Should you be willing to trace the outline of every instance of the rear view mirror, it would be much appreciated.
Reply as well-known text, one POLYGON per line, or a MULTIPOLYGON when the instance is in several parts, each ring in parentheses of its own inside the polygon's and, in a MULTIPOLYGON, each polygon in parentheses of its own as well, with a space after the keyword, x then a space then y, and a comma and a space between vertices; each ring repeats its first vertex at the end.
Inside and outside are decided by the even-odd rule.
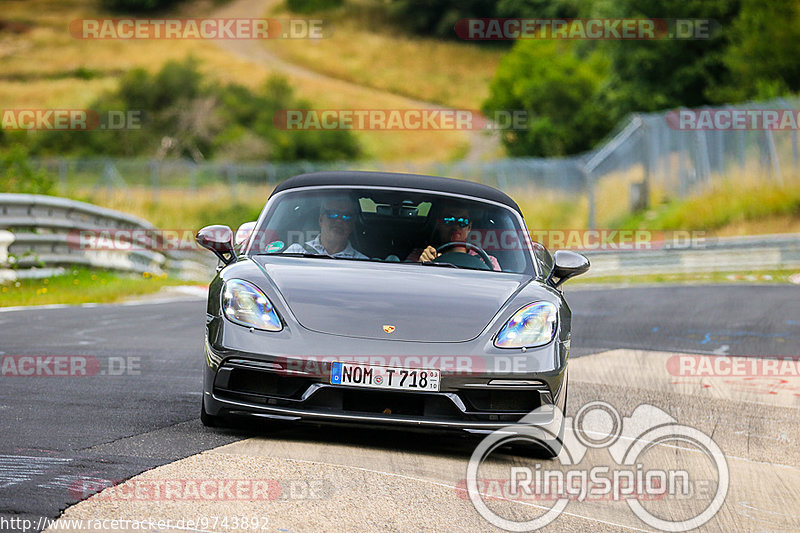
POLYGON ((244 223, 239 227, 235 234, 234 241, 234 246, 237 250, 241 249, 251 236, 256 225, 255 221, 244 223))
POLYGON ((590 268, 590 262, 584 255, 568 250, 559 250, 554 253, 554 266, 550 277, 559 279, 554 286, 558 287, 567 280, 578 275, 585 273, 590 268))
POLYGON ((215 253, 226 265, 232 263, 236 256, 233 246, 233 235, 232 231, 228 226, 220 225, 214 225, 205 227, 198 231, 196 238, 197 243, 201 246, 215 253))

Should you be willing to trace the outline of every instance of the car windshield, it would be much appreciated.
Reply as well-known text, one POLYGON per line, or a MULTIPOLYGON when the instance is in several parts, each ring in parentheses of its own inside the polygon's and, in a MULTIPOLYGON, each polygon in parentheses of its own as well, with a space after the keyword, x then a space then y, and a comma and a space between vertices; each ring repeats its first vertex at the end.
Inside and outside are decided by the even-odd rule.
POLYGON ((431 266, 453 267, 496 272, 530 273, 533 269, 529 246, 525 246, 527 233, 520 224, 518 216, 512 209, 493 203, 429 192, 382 189, 317 188, 285 191, 274 198, 251 238, 248 250, 249 255, 279 255, 403 263, 418 267, 431 266))

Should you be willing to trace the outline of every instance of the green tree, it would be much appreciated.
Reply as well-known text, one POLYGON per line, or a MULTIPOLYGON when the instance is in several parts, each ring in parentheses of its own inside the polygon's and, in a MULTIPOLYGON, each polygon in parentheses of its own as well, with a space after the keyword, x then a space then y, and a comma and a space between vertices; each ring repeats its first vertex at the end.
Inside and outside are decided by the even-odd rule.
POLYGON ((515 44, 513 51, 504 57, 491 84, 489 98, 483 107, 484 114, 491 115, 497 111, 526 110, 530 119, 525 130, 504 132, 503 141, 509 153, 514 156, 558 156, 588 150, 596 140, 606 134, 613 124, 605 113, 605 106, 599 96, 600 86, 607 68, 607 63, 599 53, 591 52, 583 58, 576 54, 577 43, 570 41, 551 41, 521 40, 515 44))
POLYGON ((344 0, 286 0, 286 6, 291 12, 298 13, 313 13, 326 10, 333 9, 340 7, 344 4, 344 0))
MULTIPOLYGON (((683 106, 695 107, 720 102, 721 96, 742 85, 738 78, 752 75, 755 69, 742 60, 740 74, 732 75, 736 42, 743 40, 742 33, 753 24, 742 20, 761 20, 751 15, 740 13, 740 0, 618 0, 588 0, 584 2, 566 2, 551 6, 566 10, 571 9, 580 17, 614 18, 703 19, 712 21, 710 38, 693 40, 672 39, 571 41, 566 45, 522 40, 517 42, 498 68, 485 108, 490 110, 520 105, 535 117, 528 132, 509 132, 504 139, 511 155, 548 155, 573 153, 590 148, 598 142, 630 112, 647 112, 683 106)), ((537 4, 536 0, 505 0, 502 4, 521 6, 537 4)), ((763 60, 759 67, 765 72, 773 72, 782 61, 766 67, 763 60)), ((774 20, 775 25, 795 25, 796 19, 774 20)), ((760 10, 757 0, 741 0, 751 3, 750 10, 760 10)), ((753 82, 765 84, 766 76, 753 82)), ((758 40, 759 45, 767 41, 763 35, 758 40)), ((793 88, 788 81, 783 87, 793 88)), ((739 99, 746 92, 738 91, 739 99)), ((791 54, 786 52, 785 63, 791 54)))
POLYGON ((723 61, 723 54, 729 44, 729 29, 739 10, 739 0, 717 0, 710 2, 703 0, 622 0, 613 4, 595 1, 592 16, 603 17, 685 19, 711 19, 713 23, 708 39, 605 40, 596 42, 596 48, 610 60, 610 69, 602 90, 603 98, 610 107, 610 113, 614 120, 620 120, 628 113, 640 111, 647 112, 682 106, 695 107, 713 103, 712 88, 730 82, 728 70, 723 61))
POLYGON ((716 101, 741 101, 749 99, 765 99, 800 91, 800 62, 798 58, 800 51, 800 3, 796 0, 771 0, 767 2, 756 0, 741 0, 741 9, 731 28, 730 35, 731 44, 723 53, 723 62, 730 71, 730 83, 714 87, 713 96, 716 101))
POLYGON ((548 18, 556 18, 560 19, 569 18, 575 18, 581 16, 581 8, 585 6, 586 2, 582 0, 501 0, 497 2, 496 11, 496 16, 500 17, 517 18, 533 18, 537 19, 548 18))

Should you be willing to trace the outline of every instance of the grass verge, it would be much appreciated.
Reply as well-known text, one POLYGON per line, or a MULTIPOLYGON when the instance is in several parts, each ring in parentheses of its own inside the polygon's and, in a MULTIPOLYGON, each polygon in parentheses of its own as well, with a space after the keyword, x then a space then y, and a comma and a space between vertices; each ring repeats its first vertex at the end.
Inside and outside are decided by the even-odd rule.
POLYGON ((718 235, 743 235, 763 233, 800 231, 800 176, 790 177, 782 184, 771 181, 756 181, 733 176, 689 198, 669 200, 643 212, 619 218, 617 227, 626 229, 676 230, 683 229, 713 231, 718 235))
MULTIPOLYGON (((43 108, 84 109, 104 92, 115 88, 122 73, 138 66, 155 73, 169 60, 181 60, 190 55, 198 59, 204 74, 223 83, 237 83, 254 89, 263 85, 270 75, 279 74, 287 77, 298 95, 319 109, 358 108, 397 109, 408 106, 398 96, 366 86, 343 85, 340 81, 323 78, 310 79, 288 72, 259 56, 262 44, 253 40, 251 49, 247 41, 217 43, 209 40, 189 39, 166 40, 78 39, 69 34, 70 21, 113 16, 100 10, 97 0, 26 0, 3 3, 0 19, 13 22, 23 29, 18 33, 0 32, 0 101, 5 109, 38 109, 43 108)), ((404 161, 422 161, 451 160, 464 150, 469 141, 464 131, 360 131, 355 132, 365 151, 365 159, 404 161)), ((179 4, 175 11, 158 17, 187 18, 213 16, 216 7, 213 3, 196 0, 179 4)), ((304 47, 313 47, 309 40, 298 40, 304 47)))
MULTIPOLYGON (((716 237, 778 233, 800 233, 800 179, 789 180, 784 185, 770 184, 753 184, 731 179, 716 187, 685 199, 676 199, 659 204, 647 211, 630 215, 611 215, 609 206, 621 195, 608 186, 598 200, 599 227, 618 229, 677 230, 705 231, 716 237)), ((69 191, 67 195, 76 199, 137 215, 164 229, 196 229, 211 224, 227 224, 235 229, 241 223, 256 219, 271 191, 271 187, 240 184, 235 191, 225 185, 205 186, 194 191, 164 188, 155 194, 147 187, 132 187, 122 190, 89 189, 69 191)), ((560 229, 565 230, 586 229, 588 202, 585 195, 570 196, 553 191, 522 187, 507 191, 522 209, 528 227, 532 230, 560 229)))
MULTIPOLYGON (((717 237, 755 235, 775 233, 800 233, 800 176, 786 176, 782 185, 770 179, 758 180, 737 175, 716 178, 715 185, 685 198, 670 198, 662 191, 653 191, 653 205, 650 209, 632 214, 627 211, 627 198, 630 182, 639 176, 635 170, 630 172, 604 177, 597 188, 595 210, 598 227, 612 229, 675 230, 704 231, 717 237)), ((506 192, 519 204, 530 229, 550 229, 579 230, 587 228, 588 214, 588 201, 585 194, 568 195, 559 191, 519 187, 506 192)))
MULTIPOLYGON (((420 100, 450 107, 478 110, 489 94, 489 86, 501 58, 509 49, 494 43, 470 43, 412 36, 392 22, 387 14, 388 3, 371 0, 349 0, 340 7, 314 14, 334 28, 330 36, 314 42, 306 40, 277 40, 264 41, 270 50, 291 62, 335 78, 420 100)), ((282 2, 275 14, 305 18, 310 14, 287 13, 282 2)))
POLYGON ((78 191, 70 196, 75 199, 131 214, 145 219, 160 229, 181 230, 196 230, 211 224, 225 224, 235 229, 242 223, 256 220, 267 200, 272 188, 267 186, 262 187, 241 185, 233 192, 225 185, 216 185, 201 188, 196 191, 190 191, 182 189, 160 189, 155 196, 153 191, 145 187, 132 187, 127 189, 106 191, 102 189, 94 191, 78 191))
POLYGON ((142 275, 126 274, 104 270, 93 270, 81 267, 68 270, 66 274, 38 280, 22 280, 0 284, 0 300, 2 307, 61 304, 108 303, 118 302, 129 298, 156 293, 165 287, 190 284, 194 282, 146 273, 142 275))

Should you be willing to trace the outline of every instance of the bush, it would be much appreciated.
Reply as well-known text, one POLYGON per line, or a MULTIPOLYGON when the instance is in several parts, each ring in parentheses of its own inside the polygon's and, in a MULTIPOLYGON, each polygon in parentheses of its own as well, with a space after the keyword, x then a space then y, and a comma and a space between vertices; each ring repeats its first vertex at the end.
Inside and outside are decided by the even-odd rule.
POLYGON ((104 9, 115 12, 128 13, 144 13, 167 9, 180 0, 101 0, 101 4, 104 9))
POLYGON ((344 0, 286 0, 286 6, 291 12, 298 13, 312 13, 336 8, 340 7, 344 4, 344 0))
POLYGON ((391 16, 397 24, 413 33, 444 38, 455 39, 454 25, 462 18, 495 16, 495 3, 491 0, 393 0, 388 7, 391 16))
POLYGON ((14 193, 41 194, 52 194, 55 187, 55 182, 43 169, 33 169, 28 160, 28 151, 21 145, 14 145, 6 152, 0 155, 0 191, 14 193))
POLYGON ((308 103, 296 99, 292 88, 284 78, 273 77, 257 92, 236 84, 220 86, 205 78, 196 61, 190 58, 181 62, 170 61, 153 75, 142 69, 134 69, 125 75, 116 91, 106 94, 90 105, 102 118, 108 111, 141 112, 141 128, 101 129, 90 131, 43 131, 29 136, 33 153, 84 156, 102 155, 111 156, 183 157, 198 161, 219 157, 240 160, 336 160, 357 158, 362 151, 351 131, 282 131, 273 126, 273 118, 279 110, 309 107, 308 103))
POLYGON ((498 2, 490 0, 393 0, 388 5, 388 12, 398 25, 413 33, 449 39, 458 39, 453 27, 460 20, 466 18, 490 18, 494 17, 509 18, 564 18, 577 17, 579 12, 578 7, 582 0, 502 0, 498 2))

